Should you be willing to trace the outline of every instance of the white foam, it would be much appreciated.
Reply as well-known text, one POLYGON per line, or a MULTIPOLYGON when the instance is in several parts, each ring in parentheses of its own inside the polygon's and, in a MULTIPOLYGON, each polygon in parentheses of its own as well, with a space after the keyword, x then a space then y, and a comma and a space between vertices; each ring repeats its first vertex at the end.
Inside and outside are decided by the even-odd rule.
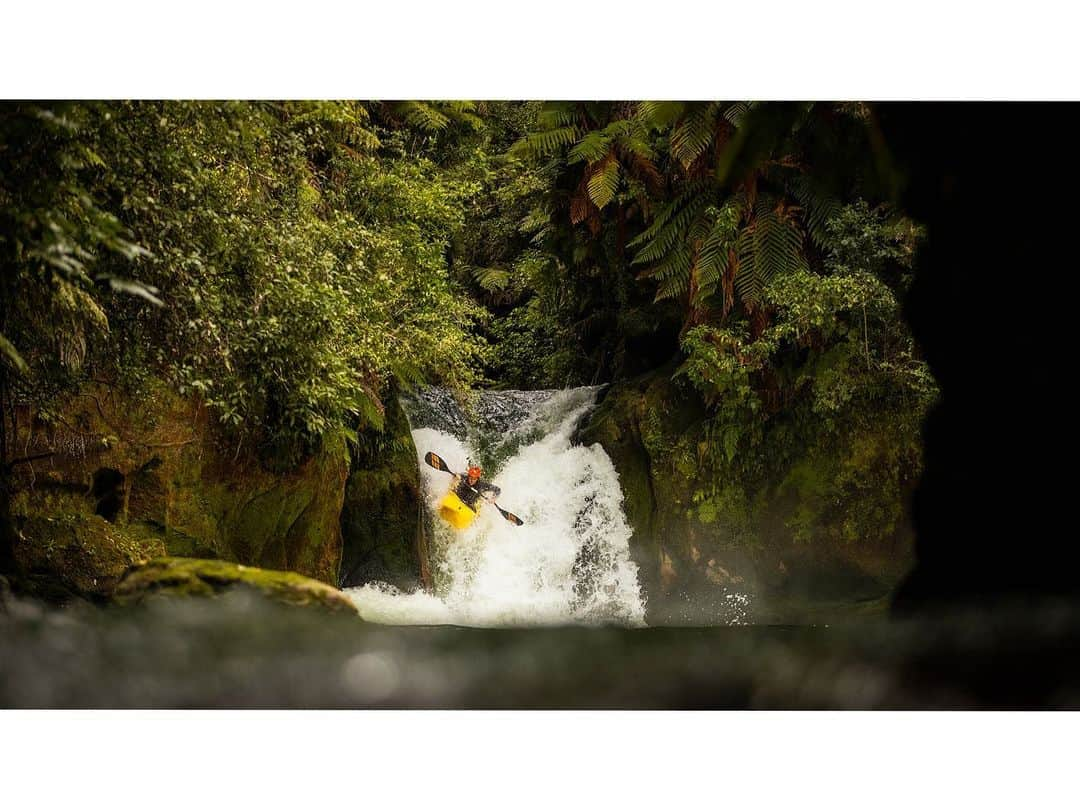
MULTIPOLYGON (((630 529, 624 516, 617 472, 601 446, 571 446, 570 437, 578 421, 592 407, 596 389, 573 389, 556 393, 539 404, 522 425, 509 431, 502 441, 510 443, 530 431, 541 430, 540 438, 519 448, 500 468, 492 482, 502 489, 498 504, 521 517, 525 524, 518 527, 503 519, 496 509, 486 506, 468 529, 455 531, 436 517, 431 518, 434 593, 403 593, 380 583, 346 590, 366 620, 396 624, 452 624, 476 626, 544 625, 574 623, 616 623, 644 626, 644 609, 637 568, 629 556, 630 529)), ((449 476, 425 465, 422 456, 434 450, 455 470, 463 470, 469 457, 478 455, 473 445, 434 428, 413 430, 428 506, 432 516, 449 483, 449 476)))

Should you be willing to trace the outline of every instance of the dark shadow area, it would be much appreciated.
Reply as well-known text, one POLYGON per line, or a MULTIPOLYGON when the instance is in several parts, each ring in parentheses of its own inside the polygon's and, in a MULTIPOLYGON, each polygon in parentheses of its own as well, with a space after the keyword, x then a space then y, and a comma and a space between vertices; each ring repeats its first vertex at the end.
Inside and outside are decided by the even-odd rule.
POLYGON ((123 497, 124 475, 115 469, 103 468, 95 471, 90 494, 95 501, 95 513, 113 523, 123 506, 123 497))
POLYGON ((925 224, 929 235, 916 261, 916 276, 906 313, 943 393, 925 428, 925 468, 914 503, 917 565, 894 599, 897 613, 964 605, 988 608, 1007 598, 1023 602, 1078 595, 1077 568, 1080 555, 1066 508, 1074 494, 1071 472, 1075 415, 1068 332, 1071 297, 1064 292, 1075 258, 1070 251, 1080 167, 1072 158, 1075 104, 881 104, 879 111, 882 134, 904 184, 900 198, 905 212, 925 224))

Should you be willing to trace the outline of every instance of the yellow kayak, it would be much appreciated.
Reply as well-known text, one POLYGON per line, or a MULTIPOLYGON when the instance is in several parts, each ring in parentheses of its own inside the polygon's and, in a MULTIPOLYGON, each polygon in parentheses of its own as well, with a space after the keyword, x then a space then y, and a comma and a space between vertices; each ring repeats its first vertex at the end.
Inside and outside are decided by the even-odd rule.
POLYGON ((472 524, 478 513, 465 504, 454 492, 450 490, 439 503, 439 513, 442 518, 458 529, 464 529, 472 524))

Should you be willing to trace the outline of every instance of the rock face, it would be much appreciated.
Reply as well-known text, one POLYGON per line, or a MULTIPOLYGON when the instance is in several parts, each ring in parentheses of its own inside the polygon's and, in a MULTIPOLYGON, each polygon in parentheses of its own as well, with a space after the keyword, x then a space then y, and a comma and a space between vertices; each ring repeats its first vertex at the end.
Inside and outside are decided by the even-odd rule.
POLYGON ((94 599, 107 597, 127 570, 133 565, 166 553, 162 539, 151 531, 120 529, 98 515, 69 514, 55 517, 32 517, 19 521, 14 548, 16 562, 25 575, 32 592, 52 601, 62 601, 73 596, 94 599))
POLYGON ((862 538, 848 542, 820 537, 798 540, 794 527, 807 510, 818 507, 801 490, 790 485, 790 473, 783 469, 750 501, 706 515, 693 496, 709 482, 695 454, 705 413, 697 397, 670 379, 674 368, 668 367, 611 387, 576 438, 583 443, 601 443, 619 472, 626 514, 634 532, 631 547, 648 599, 649 623, 694 623, 746 617, 744 593, 753 596, 753 621, 795 622, 818 618, 834 607, 884 611, 890 593, 911 565, 911 528, 901 523, 890 536, 862 538))
POLYGON ((180 597, 197 596, 213 596, 226 590, 237 588, 249 588, 277 601, 296 606, 312 606, 336 612, 356 612, 353 603, 338 590, 314 579, 294 573, 253 568, 218 560, 165 557, 151 560, 136 567, 124 576, 113 593, 113 601, 122 605, 138 604, 148 598, 162 596, 180 597))
POLYGON ((18 414, 18 443, 27 457, 42 456, 19 466, 11 508, 16 519, 70 515, 94 516, 127 532, 155 532, 170 554, 223 559, 243 564, 295 571, 336 585, 341 557, 340 515, 348 467, 345 439, 332 435, 314 455, 297 467, 283 472, 267 470, 251 447, 225 442, 210 415, 198 402, 178 396, 162 383, 153 383, 137 399, 100 384, 90 385, 57 409, 61 416, 47 424, 26 408, 18 414))
POLYGON ((354 455, 353 469, 348 478, 341 516, 343 547, 340 586, 354 586, 375 580, 386 582, 404 590, 412 590, 421 585, 430 586, 430 575, 427 569, 427 553, 422 532, 420 482, 416 452, 407 417, 398 400, 396 391, 387 396, 384 432, 373 441, 361 442, 354 455))

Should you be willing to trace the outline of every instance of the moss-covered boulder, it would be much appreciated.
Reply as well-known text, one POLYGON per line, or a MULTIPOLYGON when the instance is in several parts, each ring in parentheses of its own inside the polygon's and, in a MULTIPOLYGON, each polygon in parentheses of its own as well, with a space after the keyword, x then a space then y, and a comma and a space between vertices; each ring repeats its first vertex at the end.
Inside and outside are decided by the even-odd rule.
POLYGON ((87 386, 66 400, 57 403, 49 416, 25 407, 17 414, 17 444, 31 460, 17 465, 10 510, 19 518, 68 514, 96 515, 118 526, 139 526, 159 532, 169 554, 221 559, 254 566, 293 570, 336 585, 341 561, 340 515, 349 463, 344 435, 330 434, 309 458, 287 469, 271 468, 250 441, 226 436, 200 401, 179 396, 161 381, 150 380, 137 395, 99 382, 87 386))
POLYGON ((123 575, 131 566, 163 554, 166 548, 159 535, 144 529, 121 529, 97 515, 68 514, 54 517, 31 517, 17 521, 14 547, 15 561, 20 573, 19 580, 20 589, 51 601, 61 601, 71 597, 101 599, 110 595, 123 575))
POLYGON ((342 592, 335 588, 300 574, 257 568, 216 560, 169 557, 162 557, 140 564, 125 575, 113 592, 113 602, 122 605, 138 604, 151 597, 162 596, 178 597, 213 596, 233 588, 247 588, 280 602, 296 606, 310 606, 336 612, 356 613, 355 606, 342 592))
POLYGON ((354 454, 353 467, 347 482, 341 516, 343 547, 340 586, 356 586, 371 581, 384 581, 406 591, 430 584, 421 518, 420 479, 416 451, 407 417, 394 391, 387 394, 384 430, 359 446, 354 454))

